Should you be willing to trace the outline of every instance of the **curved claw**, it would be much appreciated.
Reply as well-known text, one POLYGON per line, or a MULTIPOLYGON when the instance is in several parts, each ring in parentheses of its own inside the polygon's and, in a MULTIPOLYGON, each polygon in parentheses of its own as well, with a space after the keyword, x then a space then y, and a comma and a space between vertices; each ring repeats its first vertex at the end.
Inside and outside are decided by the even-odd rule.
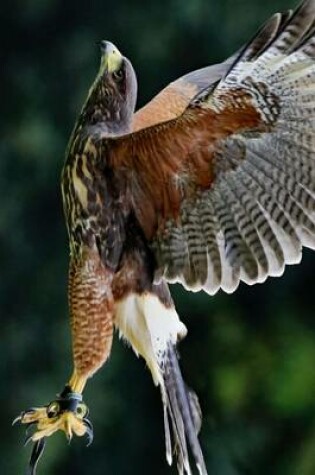
POLYGON ((12 426, 19 422, 22 422, 25 415, 29 415, 30 416, 36 412, 38 408, 32 407, 31 408, 25 411, 22 411, 12 422, 12 426))
POLYGON ((34 444, 30 459, 29 464, 27 475, 36 475, 36 468, 39 460, 44 450, 46 442, 46 438, 42 438, 42 439, 37 440, 34 444))
POLYGON ((94 433, 93 426, 90 420, 86 418, 84 418, 83 421, 86 428, 86 434, 88 442, 87 443, 87 447, 91 445, 93 441, 94 437, 94 433))
POLYGON ((93 428, 92 424, 87 417, 88 412, 88 408, 82 400, 82 396, 80 393, 72 392, 67 385, 57 399, 44 406, 32 408, 22 412, 14 419, 13 424, 20 423, 26 426, 26 437, 24 445, 27 445, 30 441, 34 442, 28 470, 28 475, 36 475, 36 468, 39 460, 43 452, 47 438, 59 430, 63 431, 68 439, 69 443, 74 435, 81 436, 87 435, 87 445, 91 444, 93 440, 93 428), (30 432, 30 428, 34 429, 34 425, 36 428, 30 432))
POLYGON ((26 433, 27 436, 26 437, 24 443, 24 447, 28 445, 28 444, 32 439, 32 435, 27 435, 27 432, 26 433))
POLYGON ((15 418, 14 419, 12 422, 12 426, 13 426, 19 422, 21 422, 22 418, 22 414, 24 413, 21 414, 15 418))

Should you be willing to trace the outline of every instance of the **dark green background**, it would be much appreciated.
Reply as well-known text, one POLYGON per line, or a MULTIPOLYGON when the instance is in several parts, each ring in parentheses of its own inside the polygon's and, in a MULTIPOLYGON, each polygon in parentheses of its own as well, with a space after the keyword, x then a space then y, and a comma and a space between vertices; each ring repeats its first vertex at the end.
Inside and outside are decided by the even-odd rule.
MULTIPOLYGON (((96 43, 101 39, 112 40, 132 61, 139 77, 139 106, 171 80, 193 69, 223 60, 251 36, 259 25, 274 11, 294 6, 291 0, 199 0, 145 1, 2 0, 0 37, 1 65, 0 111, 1 131, 0 154, 0 275, 1 335, 0 358, 0 475, 22 474, 31 448, 23 449, 24 428, 10 426, 13 417, 31 405, 46 403, 62 388, 71 371, 71 352, 66 295, 68 250, 60 196, 59 179, 66 143, 89 86, 98 68, 99 52, 96 43)), ((210 475, 315 475, 315 359, 314 278, 315 256, 306 250, 302 265, 287 269, 284 277, 251 288, 241 285, 236 295, 228 296, 221 293, 213 298, 184 292, 179 288, 173 288, 178 310, 190 330, 188 337, 181 345, 183 374, 200 396, 204 417, 201 439, 210 475)), ((85 448, 83 440, 75 439, 69 447, 63 435, 59 434, 50 439, 38 475, 80 475, 175 474, 165 463, 161 405, 159 395, 142 360, 137 360, 132 351, 116 338, 110 361, 88 386, 85 395, 95 428, 95 441, 89 449, 85 448)))

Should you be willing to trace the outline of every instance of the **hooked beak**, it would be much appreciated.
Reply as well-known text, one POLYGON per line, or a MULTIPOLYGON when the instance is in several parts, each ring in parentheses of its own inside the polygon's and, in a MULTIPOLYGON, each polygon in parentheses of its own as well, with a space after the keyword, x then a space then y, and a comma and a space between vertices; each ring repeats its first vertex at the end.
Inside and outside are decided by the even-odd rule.
POLYGON ((110 73, 112 73, 120 69, 123 60, 123 56, 113 43, 103 40, 100 44, 102 56, 101 63, 101 69, 110 73))

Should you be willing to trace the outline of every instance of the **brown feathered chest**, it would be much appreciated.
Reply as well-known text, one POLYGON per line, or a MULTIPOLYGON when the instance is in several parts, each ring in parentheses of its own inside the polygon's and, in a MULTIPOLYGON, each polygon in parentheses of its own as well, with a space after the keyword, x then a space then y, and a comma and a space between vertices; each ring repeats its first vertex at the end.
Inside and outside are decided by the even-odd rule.
POLYGON ((69 236, 71 254, 74 259, 79 255, 83 244, 91 248, 97 248, 105 266, 116 271, 126 237, 126 227, 130 213, 130 208, 127 201, 123 177, 106 166, 106 152, 97 147, 97 138, 88 135, 79 129, 71 138, 64 167, 62 173, 62 187, 63 203, 69 236))

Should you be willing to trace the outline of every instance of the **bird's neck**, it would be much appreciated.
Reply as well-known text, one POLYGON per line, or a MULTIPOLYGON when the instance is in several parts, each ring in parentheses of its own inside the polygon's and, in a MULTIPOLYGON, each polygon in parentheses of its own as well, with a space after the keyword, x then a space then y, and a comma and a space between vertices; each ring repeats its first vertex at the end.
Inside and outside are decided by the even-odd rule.
POLYGON ((90 130, 102 131, 102 134, 115 135, 120 135, 131 131, 134 109, 128 101, 122 102, 118 95, 102 93, 102 89, 95 87, 90 92, 78 118, 77 125, 81 130, 90 130))
POLYGON ((83 110, 77 122, 75 129, 80 130, 90 136, 92 135, 105 137, 106 136, 118 136, 130 132, 132 127, 132 114, 126 114, 121 111, 113 113, 99 105, 93 105, 92 107, 88 107, 83 110))

